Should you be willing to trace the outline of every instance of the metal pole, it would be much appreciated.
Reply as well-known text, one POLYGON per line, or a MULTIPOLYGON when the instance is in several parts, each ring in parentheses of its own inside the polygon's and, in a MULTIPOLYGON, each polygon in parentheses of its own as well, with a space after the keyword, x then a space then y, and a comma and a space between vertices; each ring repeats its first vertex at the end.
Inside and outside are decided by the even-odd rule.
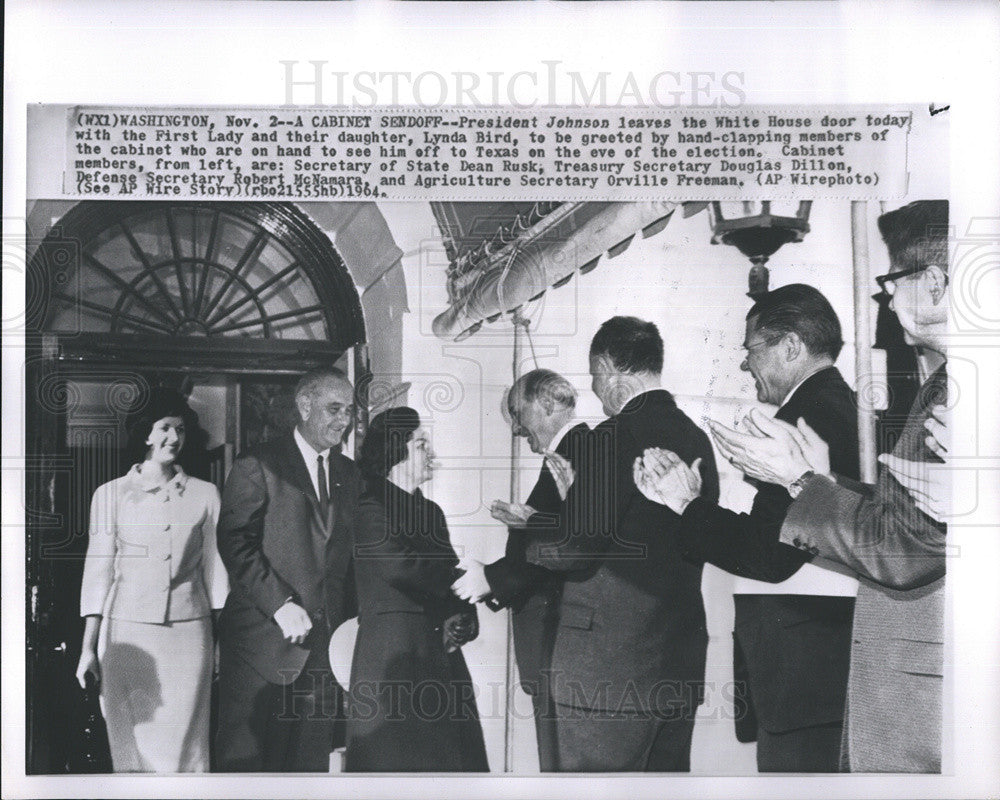
MULTIPOLYGON (((516 676, 513 637, 512 615, 510 609, 506 611, 506 674, 505 697, 505 737, 504 772, 513 772, 513 743, 514 733, 511 714, 516 676)), ((521 331, 529 322, 516 311, 512 316, 513 327, 512 370, 512 387, 519 377, 522 346, 521 331)), ((510 502, 518 502, 520 490, 518 475, 518 466, 520 451, 520 437, 514 434, 515 428, 511 426, 511 441, 510 502)))
POLYGON ((855 341, 855 366, 857 393, 857 412, 859 447, 859 469, 861 481, 875 484, 877 471, 876 420, 873 406, 872 367, 871 348, 873 344, 870 317, 870 271, 868 238, 867 201, 851 201, 851 208, 855 341))

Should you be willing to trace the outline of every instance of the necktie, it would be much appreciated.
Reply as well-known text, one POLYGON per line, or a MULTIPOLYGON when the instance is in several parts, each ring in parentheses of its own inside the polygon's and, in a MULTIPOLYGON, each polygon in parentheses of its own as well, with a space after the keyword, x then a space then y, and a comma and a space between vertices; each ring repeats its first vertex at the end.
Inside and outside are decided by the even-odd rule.
POLYGON ((317 462, 317 472, 319 491, 319 499, 322 510, 326 512, 329 507, 329 486, 324 465, 324 458, 319 454, 317 462))

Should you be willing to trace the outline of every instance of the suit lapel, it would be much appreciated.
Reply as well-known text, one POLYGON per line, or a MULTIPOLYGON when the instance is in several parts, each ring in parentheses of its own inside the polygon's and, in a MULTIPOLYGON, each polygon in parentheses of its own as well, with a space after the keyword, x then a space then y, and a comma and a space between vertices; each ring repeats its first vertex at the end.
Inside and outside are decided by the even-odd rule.
MULTIPOLYGON (((581 433, 581 428, 586 428, 585 423, 579 423, 568 430, 564 435, 555 448, 554 452, 565 457, 569 455, 572 449, 572 443, 573 437, 581 433)), ((542 466, 548 466, 544 464, 542 466)))
POLYGON ((909 415, 905 426, 893 450, 894 455, 911 461, 940 463, 941 459, 927 447, 925 441, 926 431, 922 425, 928 417, 933 405, 947 402, 947 380, 946 365, 941 366, 924 383, 920 388, 909 415))
POLYGON ((347 475, 344 462, 339 453, 332 451, 329 458, 330 474, 330 485, 329 489, 330 501, 330 513, 328 517, 325 536, 330 537, 338 521, 342 519, 346 511, 345 500, 345 486, 347 475))

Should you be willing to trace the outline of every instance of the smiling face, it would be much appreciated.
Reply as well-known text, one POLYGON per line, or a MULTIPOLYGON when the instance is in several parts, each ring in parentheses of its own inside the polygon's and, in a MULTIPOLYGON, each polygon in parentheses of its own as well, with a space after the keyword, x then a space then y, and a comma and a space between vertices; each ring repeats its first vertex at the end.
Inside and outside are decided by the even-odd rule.
POLYGON ((624 404, 624 400, 626 396, 621 374, 615 367, 610 357, 606 355, 595 355, 590 357, 589 364, 589 370, 592 377, 591 387, 594 394, 601 402, 604 413, 609 417, 616 415, 624 404))
POLYGON ((354 419, 353 388, 349 382, 331 376, 318 385, 310 392, 295 398, 300 417, 298 428, 304 439, 318 452, 340 445, 347 430, 354 419))
POLYGON ((185 439, 185 426, 183 418, 171 416, 162 418, 153 423, 145 443, 149 446, 147 453, 146 460, 168 465, 174 462, 183 447, 185 439))
POLYGON ((410 486, 417 486, 429 480, 432 476, 435 465, 435 455, 431 446, 427 431, 421 426, 414 431, 412 436, 406 444, 407 458, 393 469, 402 472, 402 480, 410 486))
POLYGON ((512 425, 515 435, 525 438, 532 452, 539 454, 543 454, 551 442, 554 432, 551 428, 552 413, 543 404, 538 397, 530 401, 526 401, 521 397, 512 402, 510 410, 512 421, 512 425))
POLYGON ((780 345, 783 335, 757 328, 757 316, 747 320, 743 347, 746 353, 740 369, 750 372, 754 380, 758 401, 774 405, 780 405, 794 383, 794 375, 791 371, 783 349, 780 345))
POLYGON ((904 332, 904 339, 908 345, 927 345, 936 329, 947 327, 947 314, 946 307, 942 300, 947 279, 945 273, 936 266, 930 266, 921 272, 885 282, 885 291, 891 295, 890 307, 896 315, 904 332))

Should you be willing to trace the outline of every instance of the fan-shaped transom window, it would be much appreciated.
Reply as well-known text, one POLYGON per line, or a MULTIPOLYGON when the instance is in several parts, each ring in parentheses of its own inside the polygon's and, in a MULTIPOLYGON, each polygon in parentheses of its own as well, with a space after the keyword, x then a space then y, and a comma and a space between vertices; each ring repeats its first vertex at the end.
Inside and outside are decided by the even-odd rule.
POLYGON ((51 282, 43 330, 181 337, 199 336, 332 341, 345 348, 362 339, 356 291, 329 240, 299 211, 289 204, 81 203, 61 221, 58 236, 47 239, 46 268, 51 274, 52 262, 70 262, 51 282), (53 258, 53 249, 61 244, 70 257, 53 258), (347 320, 335 316, 347 310, 347 320))

